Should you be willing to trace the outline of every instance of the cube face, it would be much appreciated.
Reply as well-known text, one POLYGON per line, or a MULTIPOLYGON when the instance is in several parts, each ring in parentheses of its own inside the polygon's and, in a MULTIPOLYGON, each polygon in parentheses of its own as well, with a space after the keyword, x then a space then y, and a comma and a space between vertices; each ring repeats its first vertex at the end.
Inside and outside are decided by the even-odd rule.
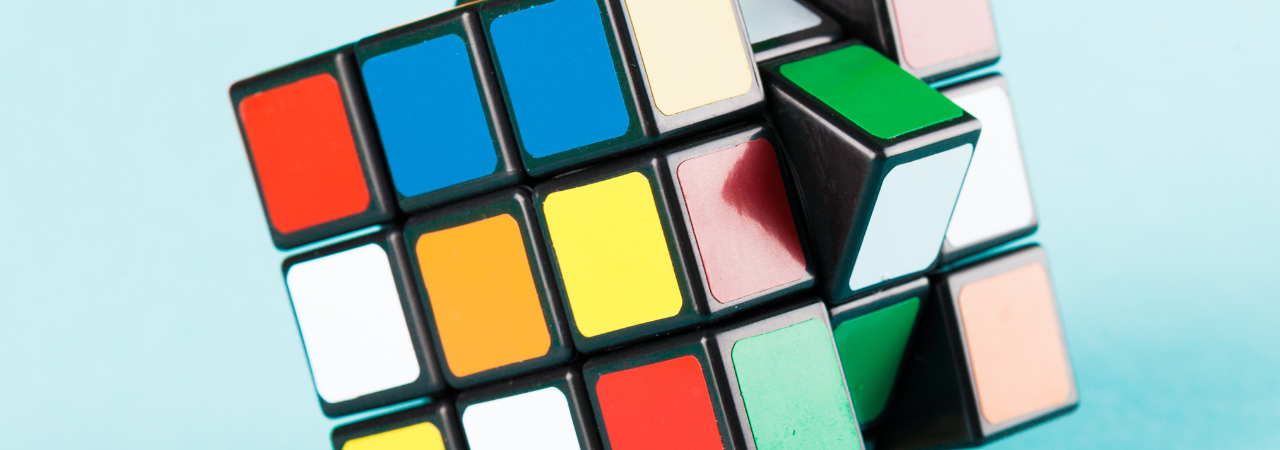
POLYGON ((545 255, 541 252, 528 191, 518 189, 498 193, 415 218, 405 227, 412 250, 412 263, 429 311, 428 317, 450 385, 461 387, 544 368, 568 359, 572 352, 559 301, 550 282, 545 255))
POLYGON ((606 7, 595 0, 554 0, 549 2, 519 1, 486 5, 482 12, 484 24, 525 167, 531 175, 538 176, 629 148, 645 137, 637 112, 630 79, 622 60, 606 7))
POLYGON ((394 232, 383 232, 293 257, 285 262, 285 278, 323 412, 332 417, 423 396, 441 388, 441 381, 430 351, 416 298, 403 278, 403 249, 394 242, 401 238, 394 232))
POLYGON ((332 433, 333 450, 395 450, 407 448, 430 450, 460 450, 465 448, 454 409, 450 401, 437 401, 432 404, 386 415, 338 427, 332 433))
POLYGON ((600 448, 591 426, 587 401, 576 368, 557 371, 518 381, 513 384, 480 392, 464 394, 458 401, 462 425, 470 450, 502 450, 516 448, 527 448, 543 450, 594 450, 600 448))
POLYGON ((841 31, 838 25, 828 16, 810 5, 799 0, 739 0, 743 20, 749 36, 756 61, 765 61, 782 55, 833 42, 840 37, 841 31))
POLYGON ((946 88, 943 93, 983 122, 983 130, 979 140, 947 232, 943 253, 944 259, 953 260, 1000 244, 1033 232, 1038 225, 1009 94, 1007 82, 1000 75, 993 75, 946 88))
POLYGON ((694 333, 595 358, 587 362, 583 370, 604 448, 613 450, 667 448, 733 450, 743 445, 729 418, 733 410, 732 402, 726 396, 724 377, 713 361, 720 354, 715 348, 714 337, 705 333, 694 333))
POLYGON ((933 266, 936 261, 972 155, 973 145, 965 145, 897 166, 889 170, 883 181, 857 254, 848 282, 850 291, 857 292, 882 282, 925 271, 933 266))
POLYGON ((691 324, 698 320, 683 258, 658 174, 659 161, 647 157, 577 176, 567 177, 539 186, 535 200, 562 295, 565 299, 577 348, 587 351, 691 324))
POLYGON ((960 288, 956 299, 981 413, 986 422, 999 426, 1019 417, 1054 408, 1069 401, 1074 394, 1075 388, 1053 292, 1045 266, 1040 262, 1031 262, 981 280, 968 282, 960 288))
POLYGON ((872 425, 880 418, 889 402, 922 302, 927 296, 929 285, 927 279, 923 279, 865 297, 832 309, 833 334, 856 416, 864 428, 872 425))
POLYGON ((717 340, 728 374, 729 384, 734 395, 743 431, 757 449, 862 448, 862 440, 833 342, 826 308, 818 303, 717 334, 717 340))
POLYGON ((693 245, 697 268, 706 290, 709 309, 713 312, 758 300, 767 300, 813 285, 813 278, 794 218, 798 210, 792 206, 792 194, 788 191, 771 129, 763 126, 752 126, 721 134, 687 148, 668 152, 667 161, 679 207, 685 218, 685 230, 693 245))
POLYGON ((927 85, 903 71, 871 48, 861 45, 852 45, 781 65, 779 71, 786 78, 860 127, 879 139, 888 140, 962 116, 963 110, 927 85))
POLYGON ((740 23, 737 1, 713 0, 694 2, 675 0, 620 0, 644 84, 653 107, 653 117, 659 132, 664 132, 761 102, 763 98, 746 34, 740 23))
POLYGON ((488 57, 488 51, 480 37, 481 30, 476 12, 471 8, 463 8, 395 29, 361 41, 357 46, 364 81, 400 207, 406 210, 416 210, 517 182, 520 174, 515 150, 488 57))
POLYGON ((393 213, 380 172, 381 168, 371 154, 377 146, 370 138, 362 94, 352 81, 352 54, 344 48, 310 58, 236 83, 230 92, 274 242, 278 248, 290 248, 390 219, 393 213))
POLYGON ((984 56, 994 50, 998 57, 998 49, 993 18, 988 0, 891 0, 904 65, 915 71, 926 71, 943 66, 955 66, 956 62, 984 56))

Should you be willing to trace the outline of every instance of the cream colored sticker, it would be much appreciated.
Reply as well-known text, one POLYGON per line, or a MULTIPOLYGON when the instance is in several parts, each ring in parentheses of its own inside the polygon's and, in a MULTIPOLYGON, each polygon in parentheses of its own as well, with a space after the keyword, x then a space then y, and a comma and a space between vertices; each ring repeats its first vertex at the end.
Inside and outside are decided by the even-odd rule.
POLYGON ((655 105, 660 112, 668 116, 745 94, 750 90, 753 79, 752 66, 735 13, 733 0, 626 0, 626 6, 655 105))

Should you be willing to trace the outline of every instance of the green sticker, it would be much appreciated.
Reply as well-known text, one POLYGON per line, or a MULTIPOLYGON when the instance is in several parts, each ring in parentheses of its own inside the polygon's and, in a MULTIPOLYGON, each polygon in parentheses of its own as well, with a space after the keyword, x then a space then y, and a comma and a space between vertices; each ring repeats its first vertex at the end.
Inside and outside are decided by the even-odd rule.
POLYGON ((819 319, 812 319, 782 329, 737 341, 732 348, 733 365, 757 450, 793 449, 800 450, 831 448, 862 448, 862 443, 839 368, 829 329, 819 319))
POLYGON ((959 117, 963 114, 963 110, 943 95, 870 48, 860 45, 853 45, 783 65, 780 69, 782 75, 810 94, 831 107, 859 127, 882 139, 889 139, 959 117))
POLYGON ((861 425, 879 418, 886 405, 920 306, 919 297, 911 299, 844 322, 835 327, 834 336, 853 405, 861 425))

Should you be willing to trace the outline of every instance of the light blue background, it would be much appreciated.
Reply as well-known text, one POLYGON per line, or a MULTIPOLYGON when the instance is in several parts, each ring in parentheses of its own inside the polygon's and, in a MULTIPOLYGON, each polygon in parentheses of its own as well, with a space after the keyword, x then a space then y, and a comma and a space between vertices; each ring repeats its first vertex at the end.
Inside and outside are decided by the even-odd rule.
MULTIPOLYGON (((441 1, 127 1, 73 4, 11 0, 0 6, 0 329, 0 428, 6 448, 253 449, 323 449, 334 424, 319 412, 279 271, 280 255, 271 245, 225 90, 237 79, 430 14, 447 6, 441 1)), ((1280 93, 1274 80, 1280 53, 1280 1, 1208 3, 1186 0, 1036 2, 1023 0, 993 0, 1005 57, 1000 67, 1010 80, 1042 226, 1039 236, 1049 253, 1083 399, 1076 414, 996 444, 999 449, 1155 448, 1280 448, 1280 302, 1274 289, 1280 251, 1280 149, 1275 141, 1280 93)))

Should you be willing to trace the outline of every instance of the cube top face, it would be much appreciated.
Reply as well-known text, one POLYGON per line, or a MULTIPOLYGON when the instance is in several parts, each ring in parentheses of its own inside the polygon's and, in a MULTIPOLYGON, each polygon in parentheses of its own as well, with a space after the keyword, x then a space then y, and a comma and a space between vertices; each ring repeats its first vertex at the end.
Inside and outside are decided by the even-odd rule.
POLYGON ((956 309, 969 370, 985 434, 989 435, 1077 403, 1075 383, 1043 250, 1038 247, 1029 247, 1004 256, 963 269, 947 276, 946 281, 956 309))
POLYGON ((370 140, 367 121, 362 115, 363 99, 358 86, 354 86, 352 66, 354 62, 349 49, 338 49, 238 82, 231 89, 231 96, 275 245, 284 250, 390 219, 394 211, 377 180, 379 168, 370 153, 376 145, 370 140))
POLYGON ((606 448, 614 450, 642 450, 658 448, 684 448, 694 450, 719 450, 736 448, 729 427, 724 406, 710 360, 709 338, 703 335, 696 335, 593 360, 583 369, 597 417, 602 441, 606 448))
POLYGON ((813 279, 797 228, 791 199, 785 183, 772 131, 762 126, 751 126, 668 154, 667 162, 675 187, 676 198, 686 218, 685 228, 693 243, 695 259, 707 291, 708 305, 713 312, 764 297, 773 297, 812 285, 813 279))
POLYGON ((946 259, 953 260, 1032 232, 1038 224, 1018 136, 1007 84, 1004 78, 997 74, 946 88, 944 93, 968 112, 982 121, 983 127, 979 140, 946 235, 943 253, 946 259))
POLYGON ((738 413, 749 449, 863 448, 857 420, 854 415, 833 341, 826 308, 819 303, 781 314, 717 334, 717 341, 727 370, 730 387, 738 403, 738 413))
POLYGON ((687 325, 698 320, 686 270, 659 175, 659 161, 646 157, 599 170, 558 179, 537 187, 535 200, 562 295, 565 299, 577 348, 587 351, 687 325))
POLYGON ((929 287, 927 279, 922 279, 878 293, 832 309, 833 333, 853 406, 860 424, 865 427, 877 421, 888 404, 910 337, 918 316, 922 302, 926 297, 929 287))
POLYGON ((763 97, 746 33, 740 22, 737 2, 730 0, 710 0, 695 2, 676 0, 620 0, 627 22, 642 78, 652 105, 654 120, 660 133, 759 103, 763 97))
POLYGON ((876 138, 888 140, 964 116, 964 111, 938 92, 868 47, 856 44, 833 50, 803 59, 782 64, 778 69, 782 76, 876 138))
POLYGON ((927 79, 940 78, 948 72, 954 72, 984 61, 993 61, 1000 56, 991 9, 988 0, 887 0, 893 5, 890 9, 896 26, 897 41, 903 66, 927 79))
POLYGON ((430 450, 459 450, 463 448, 455 414, 452 405, 447 402, 438 402, 432 404, 337 427, 332 434, 333 450, 394 450, 408 448, 430 450))
POLYGON ((799 0, 739 0, 741 12, 749 37, 756 61, 765 61, 782 55, 833 42, 841 36, 841 30, 833 20, 820 11, 799 0))
POLYGON ((425 336, 416 302, 401 274, 404 269, 402 251, 393 241, 400 239, 395 233, 382 232, 290 258, 285 263, 285 278, 317 392, 326 415, 337 416, 426 395, 440 388, 439 376, 424 342, 425 336))
POLYGON ((461 422, 470 450, 504 450, 516 448, 535 448, 541 450, 593 450, 599 448, 592 430, 588 428, 589 420, 585 415, 590 413, 585 406, 586 399, 579 376, 573 368, 544 374, 480 392, 465 393, 458 401, 461 422))
POLYGON ((525 168, 532 175, 539 176, 602 157, 638 144, 645 136, 637 113, 633 90, 605 5, 595 0, 522 0, 482 6, 483 21, 525 168))
POLYGON ((563 314, 547 272, 547 262, 541 251, 529 193, 521 189, 500 192, 412 219, 406 227, 412 264, 429 310, 428 317, 443 362, 445 375, 450 384, 461 387, 536 370, 568 359, 573 351, 563 323, 563 314))
POLYGON ((929 269, 935 264, 973 152, 972 144, 965 144, 958 147, 892 167, 883 179, 868 223, 858 248, 847 284, 850 293, 862 292, 885 282, 910 276, 929 269))
POLYGON ((520 175, 516 151, 506 123, 506 116, 491 69, 477 14, 472 8, 460 8, 362 40, 356 46, 364 82, 399 205, 403 210, 416 210, 517 182, 520 175))

